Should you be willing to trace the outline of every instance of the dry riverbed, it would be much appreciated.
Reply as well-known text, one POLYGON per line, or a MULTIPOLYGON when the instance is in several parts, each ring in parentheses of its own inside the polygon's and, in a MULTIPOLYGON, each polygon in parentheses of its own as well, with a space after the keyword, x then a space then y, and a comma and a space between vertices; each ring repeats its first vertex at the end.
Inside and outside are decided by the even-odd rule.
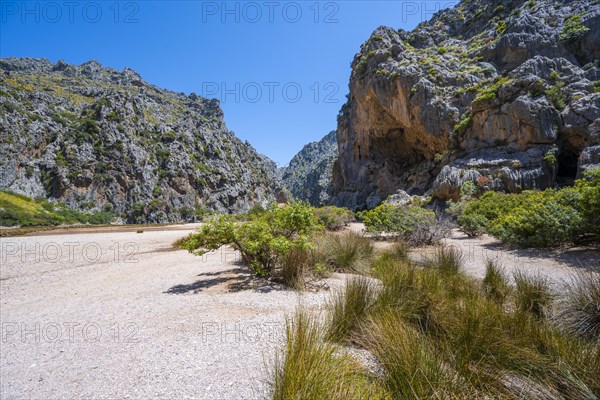
MULTIPOLYGON (((299 304, 321 311, 331 291, 309 292, 301 294, 252 278, 238 262, 237 253, 227 249, 202 257, 193 256, 185 251, 173 250, 171 243, 195 229, 194 225, 151 228, 139 234, 135 229, 99 229, 24 237, 0 238, 0 320, 2 328, 0 347, 0 395, 2 399, 25 398, 153 398, 260 399, 268 398, 268 365, 281 338, 285 316, 291 314, 299 304)), ((600 253, 583 249, 567 252, 501 251, 494 239, 471 240, 455 232, 448 244, 461 246, 467 255, 466 270, 476 276, 483 276, 485 258, 497 258, 509 270, 522 268, 543 273, 558 281, 577 271, 600 271, 600 253)), ((336 275, 327 281, 333 289, 343 284, 344 276, 336 275)), ((419 249, 412 256, 419 257, 431 249, 419 249)), ((351 229, 360 230, 360 225, 353 225, 351 229)))

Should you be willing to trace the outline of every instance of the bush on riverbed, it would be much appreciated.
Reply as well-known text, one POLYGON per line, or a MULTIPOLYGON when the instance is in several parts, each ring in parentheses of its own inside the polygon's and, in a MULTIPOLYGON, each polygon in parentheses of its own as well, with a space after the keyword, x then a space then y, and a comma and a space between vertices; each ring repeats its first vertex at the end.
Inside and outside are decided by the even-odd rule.
POLYGON ((414 206, 382 204, 374 209, 360 213, 359 215, 363 220, 367 232, 374 235, 387 235, 394 238, 399 239, 411 245, 426 245, 438 242, 449 233, 449 228, 447 224, 436 218, 435 213, 420 207, 414 206))
POLYGON ((585 179, 576 180, 576 186, 559 189, 549 189, 542 191, 525 191, 519 194, 507 194, 495 192, 487 192, 479 198, 468 203, 457 221, 469 236, 475 236, 486 231, 510 245, 521 247, 546 247, 591 241, 600 242, 600 168, 585 173, 585 179))
POLYGON ((181 243, 181 247, 198 255, 202 255, 210 251, 216 250, 225 245, 229 245, 241 252, 243 261, 249 265, 255 274, 265 276, 272 275, 276 268, 280 268, 282 259, 292 251, 308 249, 312 247, 312 236, 322 229, 311 207, 302 203, 291 203, 280 206, 274 204, 268 207, 264 212, 256 214, 250 221, 242 222, 235 221, 229 216, 219 216, 205 223, 197 232, 192 234, 181 243))
POLYGON ((319 220, 322 225, 328 230, 336 231, 348 226, 350 222, 354 222, 356 219, 353 212, 345 208, 338 207, 332 206, 327 206, 315 209, 315 213, 319 220))

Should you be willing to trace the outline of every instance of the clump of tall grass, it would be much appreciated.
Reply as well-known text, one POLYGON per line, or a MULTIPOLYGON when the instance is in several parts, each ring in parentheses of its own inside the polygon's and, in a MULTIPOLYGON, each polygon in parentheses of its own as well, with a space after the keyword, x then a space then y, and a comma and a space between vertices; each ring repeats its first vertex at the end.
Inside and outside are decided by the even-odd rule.
POLYGON ((426 266, 435 267, 442 273, 446 275, 455 275, 463 268, 465 257, 461 249, 455 246, 447 246, 443 245, 437 247, 433 255, 426 260, 426 266))
POLYGON ((565 330, 586 338, 595 339, 600 343, 600 275, 592 273, 586 274, 581 273, 565 283, 564 294, 558 299, 557 310, 552 319, 558 326, 565 330))
POLYGON ((384 380, 386 388, 393 398, 406 399, 458 398, 457 393, 457 379, 452 370, 445 365, 443 353, 435 342, 420 334, 418 330, 405 322, 402 316, 392 310, 370 316, 365 325, 364 334, 362 345, 373 353, 381 363, 385 371, 384 380))
POLYGON ((274 370, 271 380, 273 388, 273 399, 281 400, 298 399, 314 400, 327 399, 343 400, 348 399, 384 399, 383 393, 376 381, 367 375, 359 364, 347 356, 341 356, 337 354, 335 346, 324 341, 322 329, 315 319, 305 312, 299 310, 294 318, 286 320, 286 335, 283 353, 277 353, 274 364, 274 370))
POLYGON ((366 318, 373 305, 376 294, 376 290, 372 279, 362 276, 358 276, 347 279, 345 289, 335 294, 332 299, 329 305, 329 316, 327 336, 329 340, 336 342, 343 342, 350 338, 351 334, 357 330, 361 321, 366 318))
POLYGON ((508 279, 503 269, 493 260, 488 260, 486 263, 486 273, 482 283, 482 288, 484 293, 487 298, 492 300, 501 305, 505 302, 511 291, 508 279))
POLYGON ((515 283, 515 294, 514 298, 516 307, 519 311, 531 313, 537 318, 541 319, 545 317, 549 306, 553 299, 553 295, 550 288, 548 278, 539 274, 527 274, 522 271, 516 271, 513 276, 515 283))
MULTIPOLYGON (((381 253, 373 262, 371 276, 379 280, 378 284, 356 278, 333 301, 324 338, 342 344, 350 342, 371 352, 381 364, 383 392, 377 394, 390 398, 415 399, 443 399, 490 398, 499 399, 534 398, 595 399, 600 391, 600 342, 587 334, 595 324, 591 317, 593 309, 588 309, 589 299, 597 299, 598 281, 573 284, 566 298, 571 298, 570 308, 560 304, 558 317, 562 310, 578 317, 566 318, 562 325, 544 317, 551 307, 553 299, 547 280, 539 275, 514 274, 515 290, 510 289, 505 274, 496 263, 488 262, 486 277, 482 283, 460 272, 460 257, 437 250, 439 255, 423 265, 413 263, 408 259, 395 257, 388 252, 381 253)), ((324 385, 335 393, 328 382, 322 383, 310 377, 308 384, 324 385)), ((382 389, 371 381, 368 387, 382 389)), ((345 370, 341 369, 340 376, 343 381, 345 370)), ((291 398, 303 398, 288 392, 291 398)))
POLYGON ((392 310, 401 315, 408 322, 422 330, 427 331, 434 330, 437 325, 435 309, 435 299, 438 298, 443 285, 436 271, 415 267, 407 262, 400 262, 385 270, 375 272, 382 281, 383 285, 376 300, 376 307, 380 310, 392 310))
POLYGON ((373 256, 374 250, 371 240, 358 233, 352 232, 348 232, 341 234, 326 234, 316 239, 317 245, 319 249, 319 256, 337 271, 342 272, 359 272, 363 273, 368 271, 373 256))
POLYGON ((408 257, 409 249, 408 245, 404 242, 399 240, 392 243, 382 254, 387 254, 392 258, 398 260, 406 260, 408 257))
POLYGON ((305 288, 307 278, 311 265, 311 256, 308 250, 299 248, 294 248, 288 252, 285 256, 282 257, 281 264, 281 277, 286 285, 287 286, 296 290, 301 291, 305 288))

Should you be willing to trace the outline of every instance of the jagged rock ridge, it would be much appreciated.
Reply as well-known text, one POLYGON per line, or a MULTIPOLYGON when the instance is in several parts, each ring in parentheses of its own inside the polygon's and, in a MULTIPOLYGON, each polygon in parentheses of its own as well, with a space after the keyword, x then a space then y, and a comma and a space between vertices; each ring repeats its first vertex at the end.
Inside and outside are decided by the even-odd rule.
POLYGON ((339 158, 334 167, 333 185, 334 203, 355 208, 373 207, 390 194, 402 189, 411 194, 428 194, 444 199, 455 197, 461 184, 468 180, 475 180, 494 189, 512 191, 568 184, 584 170, 600 163, 600 6, 598 1, 518 0, 464 0, 454 8, 442 11, 410 32, 380 26, 353 59, 349 99, 340 112, 337 131, 339 158))
POLYGON ((336 132, 332 131, 319 141, 310 143, 303 147, 301 151, 295 155, 288 166, 283 169, 282 177, 284 185, 296 199, 309 202, 312 206, 320 206, 328 203, 331 199, 332 185, 332 172, 333 164, 337 156, 337 147, 336 132))
POLYGON ((202 98, 192 93, 188 96, 162 89, 147 83, 135 72, 129 68, 119 71, 102 66, 94 60, 75 67, 63 62, 52 63, 43 59, 0 59, 0 187, 32 197, 46 197, 63 202, 75 209, 111 209, 130 222, 156 222, 192 220, 197 210, 205 208, 226 212, 244 211, 255 204, 275 200, 282 188, 274 163, 238 138, 226 128, 219 102, 202 98))

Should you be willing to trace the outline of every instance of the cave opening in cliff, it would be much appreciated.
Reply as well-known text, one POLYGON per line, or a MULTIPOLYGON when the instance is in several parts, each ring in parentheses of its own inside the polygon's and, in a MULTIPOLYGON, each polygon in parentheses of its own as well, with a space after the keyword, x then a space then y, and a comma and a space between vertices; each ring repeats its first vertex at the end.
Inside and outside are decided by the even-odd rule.
POLYGON ((572 185, 577 175, 578 165, 578 161, 579 155, 575 151, 567 149, 563 149, 558 155, 557 159, 558 163, 557 178, 557 183, 562 184, 568 185, 572 185))

